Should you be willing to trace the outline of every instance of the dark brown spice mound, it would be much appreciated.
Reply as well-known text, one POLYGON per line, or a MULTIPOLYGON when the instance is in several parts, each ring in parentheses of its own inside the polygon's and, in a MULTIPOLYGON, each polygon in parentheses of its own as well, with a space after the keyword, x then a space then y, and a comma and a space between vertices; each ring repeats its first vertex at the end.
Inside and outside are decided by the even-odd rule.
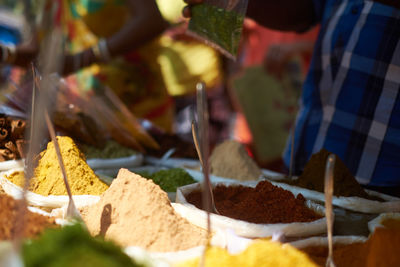
MULTIPOLYGON (((326 161, 328 157, 331 153, 323 148, 321 151, 311 156, 311 158, 306 165, 302 174, 299 178, 291 183, 291 184, 305 188, 321 192, 324 192, 324 180, 326 161)), ((381 200, 380 198, 374 197, 367 194, 340 158, 337 155, 334 170, 334 195, 348 197, 355 196, 375 200, 381 200)))
MULTIPOLYGON (((15 200, 11 197, 6 195, 0 195, 0 207, 1 205, 0 214, 0 240, 11 240, 16 237, 16 226, 15 219, 17 215, 18 211, 18 205, 20 202, 15 200)), ((56 227, 54 218, 46 217, 39 214, 33 213, 29 211, 25 211, 25 217, 24 230, 23 237, 27 238, 31 238, 36 236, 42 232, 45 228, 52 227, 56 227)))
MULTIPOLYGON (((300 194, 296 197, 290 192, 274 185, 267 181, 260 181, 255 188, 240 186, 230 186, 218 185, 213 191, 216 207, 221 214, 228 217, 254 223, 265 224, 303 222, 311 222, 322 217, 306 206, 304 197, 300 194)), ((201 191, 195 191, 186 196, 187 201, 198 208, 202 208, 201 191)))

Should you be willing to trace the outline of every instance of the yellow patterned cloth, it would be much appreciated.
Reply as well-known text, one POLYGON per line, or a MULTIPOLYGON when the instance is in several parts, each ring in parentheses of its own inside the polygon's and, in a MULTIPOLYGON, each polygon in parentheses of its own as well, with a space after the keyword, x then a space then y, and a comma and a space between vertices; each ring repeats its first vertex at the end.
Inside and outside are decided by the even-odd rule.
MULTIPOLYGON (((105 85, 111 88, 137 117, 149 119, 162 128, 171 131, 173 118, 173 103, 168 93, 156 58, 159 53, 159 38, 144 47, 115 58, 107 64, 96 64, 82 70, 66 79, 77 86, 84 92, 90 92, 96 87, 105 85), (153 55, 153 59, 147 57, 153 55)), ((67 52, 76 53, 95 45, 99 39, 109 37, 120 29, 129 17, 124 0, 64 0, 65 23, 66 37, 67 41, 66 46, 67 52)))

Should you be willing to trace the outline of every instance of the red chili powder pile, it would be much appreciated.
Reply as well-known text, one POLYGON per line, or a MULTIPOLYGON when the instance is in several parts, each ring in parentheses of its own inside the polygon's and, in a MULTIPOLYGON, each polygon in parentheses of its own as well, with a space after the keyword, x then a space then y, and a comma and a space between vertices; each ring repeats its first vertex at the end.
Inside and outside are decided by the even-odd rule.
MULTIPOLYGON (((255 188, 240 186, 233 186, 217 185, 213 191, 216 207, 220 214, 232 218, 242 220, 253 223, 266 224, 281 223, 304 222, 310 222, 322 218, 317 213, 305 206, 305 198, 300 194, 296 197, 290 192, 274 185, 267 181, 260 181, 255 188)), ((202 207, 201 191, 194 191, 186 196, 187 201, 198 208, 202 207)))
MULTIPOLYGON (((11 197, 6 195, 0 195, 0 207, 1 205, 0 214, 0 240, 9 240, 13 239, 16 235, 16 228, 15 221, 18 211, 18 202, 11 197)), ((30 238, 34 237, 41 233, 45 228, 50 227, 56 227, 55 220, 52 218, 43 216, 39 214, 33 213, 29 211, 25 211, 25 215, 24 232, 23 237, 30 238)))

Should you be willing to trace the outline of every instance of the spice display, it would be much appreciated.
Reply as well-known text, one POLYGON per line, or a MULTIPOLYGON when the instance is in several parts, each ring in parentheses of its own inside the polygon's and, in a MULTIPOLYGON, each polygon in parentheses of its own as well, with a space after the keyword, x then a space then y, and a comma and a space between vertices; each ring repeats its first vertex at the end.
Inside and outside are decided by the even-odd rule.
MULTIPOLYGON (((262 181, 254 188, 242 186, 232 186, 218 185, 214 188, 213 193, 216 207, 220 214, 232 218, 247 221, 253 223, 266 224, 281 223, 304 222, 311 222, 322 217, 306 206, 304 197, 300 194, 296 197, 290 192, 275 186, 267 181, 262 181)), ((202 195, 200 191, 194 191, 186 196, 187 201, 198 208, 202 208, 202 195)))
MULTIPOLYGON (((68 181, 73 195, 100 195, 109 187, 100 180, 86 163, 84 155, 79 150, 71 138, 65 136, 61 137, 57 137, 67 174, 68 181)), ((67 193, 59 164, 54 147, 53 143, 49 142, 46 150, 41 153, 38 165, 35 169, 34 173, 34 177, 31 181, 30 187, 29 189, 34 192, 45 196, 52 195, 67 195, 67 193)), ((24 183, 24 176, 23 172, 15 172, 5 177, 15 184, 22 187, 24 183)))
MULTIPOLYGON (((400 266, 400 256, 398 252, 398 246, 400 243, 400 231, 397 229, 377 228, 367 242, 363 243, 355 243, 348 245, 336 246, 333 251, 334 261, 337 267, 371 267, 394 266, 400 266)), ((307 253, 314 262, 321 266, 325 266, 326 258, 328 254, 328 247, 313 246, 302 249, 305 253, 307 253)))
POLYGON ((217 176, 231 178, 244 181, 245 180, 256 180, 260 177, 261 173, 260 169, 252 158, 250 157, 242 144, 233 140, 225 141, 214 148, 210 157, 211 173, 217 176))
POLYGON ((107 140, 104 145, 103 147, 97 147, 89 145, 83 144, 80 147, 81 150, 85 155, 87 159, 95 158, 108 159, 127 157, 137 154, 138 153, 134 150, 130 148, 121 145, 117 142, 113 140, 107 140))
POLYGON ((66 226, 61 229, 49 229, 39 238, 23 245, 23 260, 26 267, 33 267, 37 266, 48 267, 52 266, 65 267, 114 267, 145 266, 136 263, 117 246, 109 241, 105 241, 100 237, 94 238, 79 224, 66 226))
POLYGON ((237 54, 241 37, 245 10, 243 14, 238 13, 236 10, 230 10, 218 7, 211 4, 203 3, 204 4, 197 5, 192 8, 192 16, 189 23, 188 29, 196 36, 200 37, 213 44, 223 53, 231 58, 235 58, 237 54))
MULTIPOLYGON (((324 192, 324 180, 326 161, 328 157, 331 153, 325 149, 322 149, 321 151, 311 156, 311 158, 306 165, 302 174, 297 180, 290 182, 292 184, 302 187, 321 192, 324 192)), ((334 170, 334 195, 348 197, 355 196, 375 200, 381 200, 380 198, 374 197, 367 194, 362 187, 356 180, 349 170, 337 155, 334 170)))
POLYGON ((147 154, 157 157, 162 157, 169 149, 174 148, 175 152, 170 157, 184 158, 197 159, 197 153, 194 146, 194 143, 185 141, 176 135, 170 134, 154 134, 153 136, 155 140, 159 143, 161 149, 147 149, 147 154))
MULTIPOLYGON (((316 267, 317 265, 310 260, 306 254, 288 245, 282 245, 282 244, 265 240, 257 240, 251 244, 241 253, 236 255, 232 255, 222 248, 214 247, 209 248, 206 253, 204 265, 206 267, 223 266, 236 267, 316 267)), ((198 258, 196 259, 190 260, 177 265, 179 267, 194 267, 201 266, 198 258)))
POLYGON ((179 168, 171 168, 173 169, 161 170, 156 172, 152 174, 148 173, 143 173, 143 177, 147 178, 152 179, 154 183, 160 186, 163 191, 167 192, 176 192, 178 187, 198 182, 194 178, 183 169, 179 168))
POLYGON ((26 121, 19 119, 14 119, 10 117, 6 117, 2 116, 4 117, 0 117, 0 161, 13 160, 24 158, 25 156, 24 150, 26 145, 26 141, 24 140, 24 136, 26 125, 26 121))
POLYGON ((200 245, 205 244, 206 232, 198 227, 193 225, 175 213, 166 193, 157 185, 150 180, 141 177, 125 169, 120 169, 117 177, 112 183, 110 187, 102 196, 100 201, 94 205, 87 207, 82 210, 82 214, 89 230, 94 236, 99 235, 104 235, 106 239, 113 240, 123 246, 139 246, 147 249, 151 251, 163 252, 183 250, 200 245))
MULTIPOLYGON (((19 205, 20 202, 15 200, 11 197, 6 195, 0 195, 0 207, 1 205, 0 214, 0 240, 12 240, 16 235, 16 217, 18 213, 19 205)), ((36 236, 42 232, 45 228, 52 227, 56 227, 55 219, 31 212, 27 210, 25 213, 24 221, 24 230, 23 237, 27 238, 31 238, 36 236)))

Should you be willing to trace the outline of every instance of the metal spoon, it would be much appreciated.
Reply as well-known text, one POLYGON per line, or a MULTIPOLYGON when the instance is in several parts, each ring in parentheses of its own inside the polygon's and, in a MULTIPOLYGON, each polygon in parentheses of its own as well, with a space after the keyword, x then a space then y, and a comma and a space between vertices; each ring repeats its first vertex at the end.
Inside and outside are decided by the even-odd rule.
MULTIPOLYGON (((43 112, 44 114, 47 127, 56 152, 57 157, 61 170, 69 199, 66 216, 67 219, 75 219, 84 222, 80 214, 75 205, 67 178, 67 175, 64 163, 63 162, 58 141, 56 137, 54 126, 50 119, 47 108, 44 108, 43 112)), ((40 87, 37 70, 33 66, 33 73, 34 83, 40 91, 40 87)))
POLYGON ((76 219, 82 222, 83 222, 81 215, 77 209, 74 202, 70 188, 69 183, 67 179, 67 175, 64 163, 62 157, 58 141, 55 132, 54 127, 49 117, 47 110, 45 112, 45 116, 46 122, 56 153, 57 157, 62 173, 63 179, 65 184, 69 199, 66 216, 67 219, 76 219))
MULTIPOLYGON (((198 154, 199 160, 201 164, 203 169, 204 169, 203 159, 202 156, 199 144, 197 131, 196 128, 195 121, 192 121, 192 134, 196 150, 197 154, 198 154)), ((213 212, 220 215, 215 205, 214 197, 212 193, 212 187, 210 182, 209 185, 209 189, 211 193, 211 203, 213 212)))
POLYGON ((334 177, 333 173, 335 164, 335 155, 330 154, 327 160, 326 165, 324 185, 325 199, 325 211, 327 222, 328 243, 329 247, 329 253, 326 262, 326 267, 335 267, 333 256, 333 244, 332 237, 334 217, 333 209, 332 206, 333 186, 334 177))

